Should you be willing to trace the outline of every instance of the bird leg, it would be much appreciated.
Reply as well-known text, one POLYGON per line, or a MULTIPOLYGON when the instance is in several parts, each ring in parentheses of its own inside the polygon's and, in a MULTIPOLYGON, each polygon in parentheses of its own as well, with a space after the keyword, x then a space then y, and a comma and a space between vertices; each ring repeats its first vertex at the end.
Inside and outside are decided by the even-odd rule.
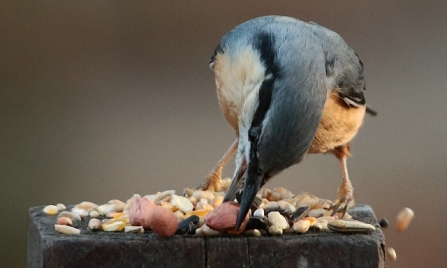
POLYGON ((232 156, 236 150, 238 146, 238 138, 236 138, 229 148, 208 175, 206 179, 205 183, 202 188, 202 190, 216 191, 220 188, 222 176, 222 170, 225 165, 232 156))
POLYGON ((342 175, 342 182, 338 189, 338 197, 332 204, 329 208, 329 210, 333 210, 331 216, 338 212, 342 212, 342 217, 346 213, 347 209, 354 206, 354 196, 353 187, 349 178, 346 161, 350 154, 350 147, 349 142, 348 144, 335 148, 334 151, 335 156, 339 159, 341 167, 342 175))

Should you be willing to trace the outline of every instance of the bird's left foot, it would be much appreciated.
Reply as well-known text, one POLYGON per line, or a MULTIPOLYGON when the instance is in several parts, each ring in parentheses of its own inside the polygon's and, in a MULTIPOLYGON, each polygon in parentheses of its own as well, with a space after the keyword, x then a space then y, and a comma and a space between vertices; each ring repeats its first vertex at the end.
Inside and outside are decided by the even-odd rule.
POLYGON ((213 191, 217 191, 221 188, 222 176, 222 168, 218 168, 218 169, 213 170, 207 177, 204 184, 201 188, 203 190, 213 191))
POLYGON ((219 191, 222 185, 222 170, 224 166, 225 166, 227 162, 232 156, 236 150, 238 146, 238 138, 236 138, 228 149, 216 165, 209 174, 206 179, 204 185, 200 187, 202 190, 215 191, 219 191))
POLYGON ((353 190, 354 190, 350 182, 349 181, 347 182, 343 182, 338 189, 338 197, 331 205, 328 209, 329 210, 333 210, 331 214, 331 216, 335 215, 337 213, 342 213, 341 217, 343 217, 348 209, 354 207, 355 204, 354 199, 354 194, 353 190))

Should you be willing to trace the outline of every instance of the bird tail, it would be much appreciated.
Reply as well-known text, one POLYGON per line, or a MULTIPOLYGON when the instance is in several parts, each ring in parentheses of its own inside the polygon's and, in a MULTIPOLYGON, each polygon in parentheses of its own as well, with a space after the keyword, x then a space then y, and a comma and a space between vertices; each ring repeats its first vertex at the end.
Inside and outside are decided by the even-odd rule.
POLYGON ((366 111, 369 115, 374 116, 376 116, 378 114, 377 111, 372 108, 370 107, 372 106, 366 105, 366 111))

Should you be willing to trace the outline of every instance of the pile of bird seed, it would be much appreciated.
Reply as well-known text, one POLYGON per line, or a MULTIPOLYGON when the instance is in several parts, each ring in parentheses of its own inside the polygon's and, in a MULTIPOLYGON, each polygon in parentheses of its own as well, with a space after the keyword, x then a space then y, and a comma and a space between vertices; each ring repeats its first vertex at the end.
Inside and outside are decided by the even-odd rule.
MULTIPOLYGON (((42 210, 49 215, 58 215, 55 224, 55 230, 61 233, 75 235, 84 232, 78 226, 77 222, 89 220, 88 225, 89 231, 122 232, 139 234, 154 229, 147 226, 133 226, 129 219, 129 209, 135 199, 143 197, 150 200, 156 205, 164 208, 175 216, 177 222, 175 233, 181 235, 203 235, 207 236, 222 235, 222 232, 214 230, 206 225, 205 218, 209 213, 221 205, 226 191, 232 179, 228 178, 222 181, 220 188, 213 192, 187 188, 182 195, 177 195, 174 189, 143 196, 134 195, 125 202, 114 199, 105 204, 99 205, 92 202, 84 201, 68 210, 63 204, 51 205, 47 206, 42 210)), ((341 216, 341 212, 331 216, 332 211, 327 210, 331 204, 331 200, 320 198, 309 193, 304 192, 296 195, 281 186, 271 189, 263 188, 256 196, 248 222, 243 232, 237 232, 243 235, 257 236, 270 235, 280 236, 284 234, 303 234, 311 230, 315 232, 329 231, 346 232, 352 233, 357 232, 366 233, 376 230, 373 225, 355 220, 347 213, 341 216)), ((397 217, 397 226, 401 232, 408 227, 414 215, 412 209, 404 208, 397 217)), ((388 254, 390 259, 395 259, 395 250, 389 247, 388 254)), ((229 231, 230 235, 236 233, 229 231)))

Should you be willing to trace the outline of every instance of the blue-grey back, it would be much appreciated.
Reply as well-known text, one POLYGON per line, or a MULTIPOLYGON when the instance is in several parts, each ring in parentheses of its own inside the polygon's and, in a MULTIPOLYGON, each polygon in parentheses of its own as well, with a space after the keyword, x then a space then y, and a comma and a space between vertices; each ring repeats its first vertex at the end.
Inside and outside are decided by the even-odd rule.
POLYGON ((260 90, 269 96, 268 107, 262 117, 261 131, 257 145, 257 156, 259 160, 259 167, 262 171, 271 176, 300 161, 307 152, 312 142, 319 124, 324 104, 329 91, 335 88, 341 82, 356 84, 359 80, 363 83, 363 70, 356 55, 338 34, 316 24, 303 22, 294 18, 278 16, 265 16, 248 21, 236 27, 223 37, 216 52, 228 53, 230 57, 238 57, 240 52, 248 46, 253 46, 258 50, 266 68, 266 80, 260 90))

